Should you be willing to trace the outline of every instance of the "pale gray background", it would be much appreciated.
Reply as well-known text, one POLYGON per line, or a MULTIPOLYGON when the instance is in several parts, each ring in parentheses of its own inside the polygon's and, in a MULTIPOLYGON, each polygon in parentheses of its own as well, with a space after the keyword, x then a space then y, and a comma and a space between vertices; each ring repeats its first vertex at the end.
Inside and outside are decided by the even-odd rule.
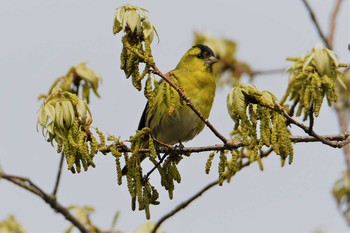
MULTIPOLYGON (((46 92, 54 79, 65 74, 70 67, 84 61, 104 78, 100 89, 101 99, 92 98, 93 124, 102 130, 127 140, 135 131, 146 100, 141 92, 137 92, 119 69, 119 57, 121 49, 120 36, 114 37, 112 31, 114 9, 126 2, 108 0, 50 1, 44 0, 8 1, 0 0, 0 107, 0 163, 7 173, 29 177, 46 191, 51 192, 56 175, 59 157, 54 150, 35 129, 37 114, 40 104, 36 99, 39 93, 46 92)), ((343 218, 337 209, 331 194, 331 187, 345 168, 343 155, 340 150, 327 147, 318 143, 296 145, 294 163, 281 169, 279 159, 275 154, 264 160, 265 172, 260 172, 256 164, 238 174, 230 184, 214 188, 162 226, 166 232, 302 232, 308 233, 320 229, 326 232, 346 232, 348 229, 343 218)), ((182 54, 191 46, 194 31, 205 32, 234 39, 238 42, 238 57, 251 64, 254 69, 282 68, 290 64, 284 58, 304 54, 320 41, 301 1, 260 0, 240 1, 174 1, 134 1, 130 3, 144 7, 150 11, 150 19, 158 30, 161 40, 159 44, 154 43, 153 48, 155 59, 160 69, 165 72, 175 67, 182 54)), ((130 211, 130 198, 125 185, 117 186, 114 161, 112 157, 98 154, 95 161, 97 168, 75 175, 67 171, 65 166, 58 197, 64 205, 93 205, 97 211, 92 218, 97 225, 108 230, 115 211, 120 210, 121 214, 117 228, 129 233, 145 221, 144 212, 130 211)), ((0 220, 13 213, 29 232, 61 232, 69 225, 62 216, 58 215, 39 198, 5 181, 0 181, 0 220)), ((173 201, 168 200, 166 192, 160 189, 161 205, 151 208, 152 220, 155 221, 217 177, 215 166, 210 175, 204 174, 204 167, 208 152, 184 159, 179 167, 183 181, 176 188, 173 201)), ((338 19, 335 48, 342 62, 349 62, 347 47, 349 35, 349 1, 345 0, 338 19)), ((228 135, 233 125, 226 111, 225 97, 230 89, 218 89, 210 120, 223 134, 228 135)), ((261 90, 269 90, 281 98, 286 87, 288 75, 258 76, 254 84, 261 90)), ((338 133, 338 127, 334 111, 325 104, 315 124, 317 131, 323 134, 338 133)), ((316 12, 323 29, 328 29, 329 15, 333 5, 331 0, 315 1, 310 1, 316 12)), ((193 146, 220 143, 208 129, 186 145, 193 146)))

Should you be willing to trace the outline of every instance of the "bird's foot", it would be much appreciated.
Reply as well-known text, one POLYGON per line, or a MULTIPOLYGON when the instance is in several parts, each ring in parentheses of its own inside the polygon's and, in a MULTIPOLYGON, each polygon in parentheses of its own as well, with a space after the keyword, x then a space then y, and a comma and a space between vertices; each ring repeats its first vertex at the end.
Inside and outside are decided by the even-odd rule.
POLYGON ((179 141, 177 145, 174 146, 174 148, 178 150, 182 150, 185 146, 183 145, 181 141, 179 141))

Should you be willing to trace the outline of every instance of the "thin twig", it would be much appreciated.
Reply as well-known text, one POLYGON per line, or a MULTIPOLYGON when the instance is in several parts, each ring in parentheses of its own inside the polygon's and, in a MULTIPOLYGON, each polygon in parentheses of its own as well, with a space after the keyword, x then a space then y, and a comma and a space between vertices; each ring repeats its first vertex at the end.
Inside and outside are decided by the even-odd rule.
POLYGON ((158 221, 152 231, 152 233, 155 233, 162 223, 174 215, 181 210, 185 208, 191 203, 199 197, 208 190, 215 186, 219 184, 219 180, 217 180, 212 182, 207 185, 201 190, 193 196, 184 202, 183 202, 179 205, 176 208, 165 215, 158 221))
POLYGON ((225 144, 228 142, 228 139, 227 139, 210 123, 208 119, 204 118, 204 117, 200 112, 192 103, 189 97, 187 96, 186 95, 183 90, 176 85, 170 80, 168 76, 163 74, 158 68, 155 64, 152 65, 153 71, 153 72, 159 76, 172 86, 179 94, 180 98, 181 98, 186 102, 187 106, 191 108, 196 115, 201 119, 216 136, 225 144))
POLYGON ((343 1, 341 0, 336 0, 335 3, 332 14, 331 15, 329 30, 328 40, 327 38, 327 40, 331 48, 334 44, 334 39, 336 24, 336 19, 337 17, 343 1))
POLYGON ((329 43, 320 26, 317 19, 316 18, 315 14, 312 9, 307 0, 302 0, 302 1, 306 7, 315 26, 320 37, 326 46, 326 47, 331 49, 331 47, 329 43))
POLYGON ((297 121, 293 118, 290 116, 284 111, 283 114, 288 121, 289 122, 297 126, 303 130, 304 130, 305 133, 317 139, 324 144, 328 145, 335 148, 340 148, 344 146, 345 145, 337 141, 332 141, 320 135, 319 135, 314 131, 308 127, 301 123, 297 121))
MULTIPOLYGON (((152 230, 152 233, 155 233, 162 223, 180 211, 185 208, 191 203, 201 196, 206 192, 220 183, 219 180, 215 180, 207 185, 194 195, 187 200, 176 206, 177 207, 162 217, 158 221, 152 230)), ((260 155, 261 159, 266 157, 273 152, 273 151, 272 147, 266 151, 261 151, 260 155)), ((257 160, 253 161, 248 161, 245 163, 241 165, 240 170, 244 168, 249 166, 249 165, 257 160)), ((229 182, 229 181, 232 176, 226 180, 229 182)))
POLYGON ((313 130, 314 122, 314 107, 313 103, 310 107, 309 112, 309 130, 308 130, 310 134, 313 130))
POLYGON ((0 172, 0 178, 4 179, 31 192, 42 199, 48 204, 49 204, 51 208, 62 215, 83 233, 88 233, 89 231, 80 223, 78 219, 77 219, 72 215, 70 213, 67 208, 63 207, 59 202, 57 202, 56 198, 46 193, 29 179, 24 177, 15 176, 6 174, 4 172, 0 172))
POLYGON ((269 70, 256 70, 252 72, 252 75, 256 76, 259 75, 265 75, 276 74, 280 74, 286 71, 286 69, 271 69, 269 70))
POLYGON ((143 178, 144 181, 148 181, 149 176, 155 171, 155 168, 156 170, 159 165, 160 167, 160 165, 169 154, 165 153, 160 159, 156 165, 146 174, 143 178))
POLYGON ((299 96, 293 103, 289 111, 289 115, 292 116, 294 115, 295 109, 297 105, 299 102, 299 96))
POLYGON ((58 171, 57 173, 55 185, 52 193, 53 197, 56 197, 57 194, 60 181, 62 170, 64 158, 64 152, 62 152, 61 155, 58 171))

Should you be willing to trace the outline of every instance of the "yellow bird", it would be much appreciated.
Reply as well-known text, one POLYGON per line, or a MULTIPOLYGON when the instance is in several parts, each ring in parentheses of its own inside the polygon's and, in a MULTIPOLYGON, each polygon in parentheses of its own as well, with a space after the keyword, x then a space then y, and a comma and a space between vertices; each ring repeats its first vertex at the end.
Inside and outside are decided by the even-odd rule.
MULTIPOLYGON (((191 140, 203 130, 205 124, 187 105, 180 97, 176 90, 174 89, 165 81, 161 81, 159 85, 155 90, 155 94, 152 106, 147 102, 141 118, 138 129, 140 130, 145 127, 150 128, 153 137, 162 142, 171 145, 191 140), (164 96, 164 90, 169 90, 173 89, 175 101, 174 109, 169 113, 169 106, 163 98, 170 98, 169 91, 164 96)), ((167 73, 168 77, 178 80, 178 82, 195 107, 200 111, 204 118, 208 118, 211 110, 215 94, 216 86, 215 77, 213 73, 213 64, 218 61, 213 52, 208 46, 201 44, 197 44, 187 51, 181 59, 175 69, 167 73)), ((123 168, 123 175, 127 172, 126 166, 123 168)))

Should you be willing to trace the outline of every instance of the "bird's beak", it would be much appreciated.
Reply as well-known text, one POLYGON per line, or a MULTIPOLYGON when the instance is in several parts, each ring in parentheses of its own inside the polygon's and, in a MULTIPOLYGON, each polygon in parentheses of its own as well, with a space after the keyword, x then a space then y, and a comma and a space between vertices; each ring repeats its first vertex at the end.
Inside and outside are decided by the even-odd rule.
POLYGON ((212 56, 210 56, 210 57, 206 59, 206 62, 211 65, 219 61, 216 57, 212 56))

